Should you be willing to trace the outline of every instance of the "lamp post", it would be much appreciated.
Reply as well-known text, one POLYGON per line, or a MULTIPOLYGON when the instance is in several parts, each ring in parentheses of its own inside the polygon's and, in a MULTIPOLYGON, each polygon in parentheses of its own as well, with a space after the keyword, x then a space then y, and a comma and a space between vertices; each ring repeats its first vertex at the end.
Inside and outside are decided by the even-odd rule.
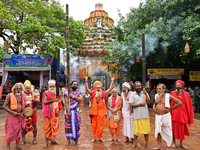
POLYGON ((70 63, 69 48, 69 15, 68 8, 68 4, 66 4, 66 44, 67 48, 66 46, 67 56, 67 79, 68 93, 70 93, 70 63))
POLYGON ((59 98, 59 86, 60 78, 59 80, 60 68, 60 48, 58 48, 57 56, 58 54, 57 59, 57 75, 56 88, 56 97, 59 98))
POLYGON ((145 33, 142 33, 142 82, 143 86, 145 86, 146 80, 146 66, 145 53, 145 33))

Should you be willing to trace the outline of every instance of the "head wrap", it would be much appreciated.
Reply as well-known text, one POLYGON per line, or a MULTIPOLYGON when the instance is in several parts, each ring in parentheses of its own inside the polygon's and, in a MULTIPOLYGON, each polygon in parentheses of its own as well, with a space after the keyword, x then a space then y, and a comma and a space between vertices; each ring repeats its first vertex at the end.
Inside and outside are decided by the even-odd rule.
POLYGON ((95 89, 97 85, 101 85, 100 86, 102 89, 103 85, 100 81, 95 81, 93 85, 93 89, 95 89))
POLYGON ((31 86, 31 82, 28 80, 27 79, 24 83, 24 87, 30 87, 31 86))
POLYGON ((55 85, 56 81, 54 80, 49 80, 48 85, 50 86, 55 85))
POLYGON ((185 82, 181 80, 178 80, 174 83, 176 84, 180 83, 183 87, 185 84, 185 82))
POLYGON ((125 82, 121 85, 126 87, 130 90, 131 89, 130 84, 126 82, 125 82))

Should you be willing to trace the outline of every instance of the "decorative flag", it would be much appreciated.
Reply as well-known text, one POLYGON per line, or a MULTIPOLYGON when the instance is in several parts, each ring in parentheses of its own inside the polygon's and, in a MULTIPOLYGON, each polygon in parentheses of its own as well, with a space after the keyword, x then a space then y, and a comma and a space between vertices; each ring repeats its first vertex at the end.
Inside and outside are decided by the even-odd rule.
POLYGON ((188 42, 186 42, 185 49, 185 53, 189 53, 190 51, 189 47, 188 42))

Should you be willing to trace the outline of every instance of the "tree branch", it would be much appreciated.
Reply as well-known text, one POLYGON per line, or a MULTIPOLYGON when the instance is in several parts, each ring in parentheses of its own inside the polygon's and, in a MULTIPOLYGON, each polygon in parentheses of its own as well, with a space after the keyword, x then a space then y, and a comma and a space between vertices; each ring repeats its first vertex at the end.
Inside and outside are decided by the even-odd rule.
MULTIPOLYGON (((3 35, 7 36, 8 38, 9 36, 7 34, 3 33, 1 35, 0 33, 0 37, 2 37, 4 41, 7 41, 5 37, 3 35)), ((15 54, 17 53, 14 48, 10 45, 10 47, 15 54)))

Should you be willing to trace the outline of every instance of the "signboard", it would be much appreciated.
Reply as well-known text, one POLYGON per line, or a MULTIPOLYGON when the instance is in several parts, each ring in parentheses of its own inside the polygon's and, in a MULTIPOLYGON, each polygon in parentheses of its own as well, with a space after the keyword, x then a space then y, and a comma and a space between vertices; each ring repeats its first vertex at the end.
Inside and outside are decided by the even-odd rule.
POLYGON ((154 69, 148 69, 147 71, 149 76, 150 75, 184 75, 184 69, 180 68, 158 68, 154 69))
POLYGON ((21 67, 19 68, 24 67, 51 67, 53 59, 48 55, 46 57, 42 58, 41 55, 28 54, 22 55, 18 55, 12 54, 14 55, 6 55, 8 54, 4 55, 3 63, 3 67, 21 67))
POLYGON ((189 71, 189 81, 200 81, 200 71, 189 71))
POLYGON ((0 76, 2 76, 3 72, 3 63, 0 63, 0 76))

